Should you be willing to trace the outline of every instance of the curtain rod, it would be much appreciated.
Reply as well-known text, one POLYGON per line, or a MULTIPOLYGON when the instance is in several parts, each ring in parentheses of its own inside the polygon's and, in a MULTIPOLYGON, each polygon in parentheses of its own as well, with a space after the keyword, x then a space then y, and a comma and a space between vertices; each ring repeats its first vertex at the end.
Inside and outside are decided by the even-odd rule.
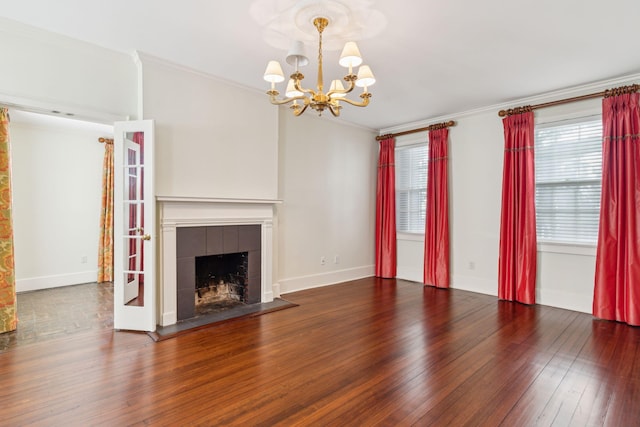
POLYGON ((107 138, 101 137, 98 139, 99 143, 113 144, 114 140, 111 138, 107 138))
POLYGON ((549 107, 579 101, 596 98, 616 96, 627 93, 634 93, 640 90, 640 84, 634 84, 627 86, 622 86, 617 88, 604 90, 605 91, 564 99, 550 102, 534 105, 530 105, 504 110, 500 110, 497 114, 501 117, 532 111, 537 109, 549 107))
POLYGON ((430 131, 434 130, 443 129, 449 127, 455 126, 456 122, 452 120, 447 122, 438 123, 422 128, 394 133, 382 135, 376 137, 376 141, 409 134, 425 131, 430 131))

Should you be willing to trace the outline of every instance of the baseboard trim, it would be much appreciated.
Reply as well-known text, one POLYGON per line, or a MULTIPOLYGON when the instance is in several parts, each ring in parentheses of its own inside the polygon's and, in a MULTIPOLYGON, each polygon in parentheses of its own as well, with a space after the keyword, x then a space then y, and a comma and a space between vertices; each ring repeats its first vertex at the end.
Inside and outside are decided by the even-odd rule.
POLYGON ((292 292, 321 287, 343 282, 369 277, 374 275, 374 265, 365 266, 346 269, 324 273, 310 275, 278 280, 281 294, 286 294, 292 292))
POLYGON ((403 266, 397 265, 397 273, 396 277, 399 279, 411 281, 421 283, 423 282, 423 270, 418 268, 412 268, 407 266, 403 266))
MULTIPOLYGON (((585 295, 542 288, 541 289, 538 283, 536 291, 536 303, 541 305, 592 314, 592 304, 593 300, 591 295, 585 295)), ((451 288, 489 295, 497 296, 498 287, 497 280, 480 279, 467 276, 461 276, 459 275, 454 277, 451 288)))
POLYGON ((586 295, 555 290, 543 289, 537 289, 536 296, 536 301, 538 304, 560 308, 568 310, 592 314, 592 309, 593 299, 592 295, 586 295))
POLYGON ((177 312, 175 311, 171 311, 173 312, 168 312, 164 313, 161 317, 161 321, 160 326, 164 326, 162 327, 173 325, 177 323, 177 312))
POLYGON ((87 283, 96 282, 97 278, 97 273, 96 269, 91 271, 87 271, 74 273, 55 275, 36 277, 16 280, 16 292, 24 292, 45 289, 67 286, 87 283))
POLYGON ((279 283, 275 282, 276 283, 272 283, 272 294, 274 298, 276 298, 280 297, 281 293, 281 287, 279 283))
POLYGON ((497 296, 497 280, 483 279, 474 277, 459 275, 452 276, 451 288, 489 295, 497 296))

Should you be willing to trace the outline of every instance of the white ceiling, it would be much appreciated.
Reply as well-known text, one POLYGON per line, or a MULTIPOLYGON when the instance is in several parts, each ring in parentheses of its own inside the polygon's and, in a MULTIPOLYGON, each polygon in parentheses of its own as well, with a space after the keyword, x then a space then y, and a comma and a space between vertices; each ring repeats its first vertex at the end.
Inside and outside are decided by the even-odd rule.
MULTIPOLYGON (((543 93, 640 72, 640 0, 483 0, 378 0, 370 3, 386 17, 386 27, 373 38, 357 41, 365 61, 377 77, 370 106, 366 108, 343 107, 343 119, 375 130, 503 103, 543 93)), ((287 51, 271 47, 263 38, 262 29, 251 16, 249 10, 253 0, 218 1, 210 0, 55 0, 0 0, 0 16, 127 53, 137 50, 263 91, 268 89, 261 76, 269 59, 278 59, 282 64, 287 51)), ((345 69, 337 65, 339 50, 324 54, 326 80, 344 77, 345 69)), ((303 69, 307 86, 315 85, 317 61, 310 53, 311 64, 303 69)))

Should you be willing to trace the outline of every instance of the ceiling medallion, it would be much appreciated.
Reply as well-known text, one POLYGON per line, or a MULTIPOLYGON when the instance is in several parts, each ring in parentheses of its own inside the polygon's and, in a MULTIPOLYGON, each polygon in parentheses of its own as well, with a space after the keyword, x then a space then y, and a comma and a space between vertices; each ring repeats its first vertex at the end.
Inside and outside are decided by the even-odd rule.
POLYGON ((316 35, 309 31, 315 17, 325 17, 330 23, 329 27, 323 32, 323 46, 325 50, 332 51, 341 49, 345 42, 352 40, 358 41, 372 38, 380 33, 386 26, 386 18, 382 13, 374 8, 376 1, 368 0, 255 0, 250 7, 250 13, 253 18, 263 29, 263 38, 270 46, 282 49, 288 49, 293 39, 309 44, 316 44, 316 35))

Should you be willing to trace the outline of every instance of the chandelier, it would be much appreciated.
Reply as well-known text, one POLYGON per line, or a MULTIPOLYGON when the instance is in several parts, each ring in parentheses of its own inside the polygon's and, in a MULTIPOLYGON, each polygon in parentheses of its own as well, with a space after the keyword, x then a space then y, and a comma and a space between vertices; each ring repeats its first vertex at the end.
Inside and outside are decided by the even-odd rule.
POLYGON ((264 79, 271 84, 271 89, 266 92, 272 104, 277 105, 289 104, 295 117, 301 115, 309 107, 321 114, 327 108, 335 117, 339 116, 342 107, 339 103, 344 102, 359 107, 367 107, 372 95, 368 91, 368 87, 376 82, 369 66, 362 65, 362 57, 355 42, 347 42, 342 51, 339 62, 341 66, 348 68, 348 73, 344 78, 347 84, 346 89, 340 80, 332 80, 328 92, 324 92, 322 52, 322 33, 329 23, 328 19, 323 17, 317 17, 312 21, 319 34, 317 86, 315 90, 302 88, 303 75, 298 68, 309 63, 308 59, 304 54, 302 42, 295 41, 286 59, 287 63, 294 66, 295 72, 291 75, 287 85, 284 98, 278 98, 279 94, 275 87, 276 83, 284 82, 285 77, 279 62, 274 60, 268 62, 264 75, 264 79), (357 87, 362 87, 363 91, 360 95, 361 101, 352 100, 345 97, 357 87), (359 66, 357 75, 353 73, 353 68, 359 66))

